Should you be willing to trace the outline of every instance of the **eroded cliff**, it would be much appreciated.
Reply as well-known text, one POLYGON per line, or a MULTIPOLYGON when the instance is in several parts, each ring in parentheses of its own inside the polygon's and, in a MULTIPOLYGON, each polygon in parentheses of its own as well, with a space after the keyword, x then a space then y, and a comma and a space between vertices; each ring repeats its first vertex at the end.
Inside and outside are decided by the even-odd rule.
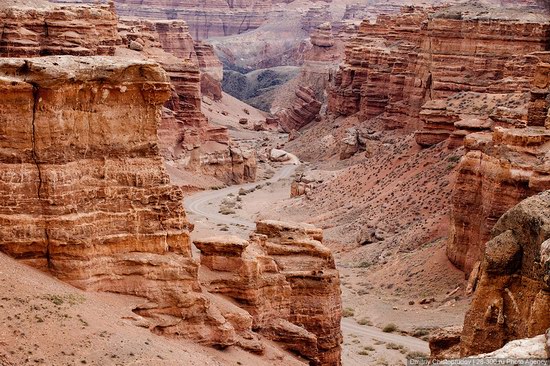
POLYGON ((340 365, 340 345, 342 338, 340 329, 341 307, 339 280, 333 257, 329 249, 321 244, 322 231, 311 225, 297 225, 274 221, 261 221, 256 224, 256 231, 252 233, 248 241, 232 237, 219 237, 200 240, 195 243, 201 251, 201 279, 209 291, 229 296, 252 315, 252 328, 266 337, 281 343, 288 349, 309 360, 311 365, 340 365))
POLYGON ((548 42, 548 27, 547 17, 509 9, 485 8, 478 4, 455 5, 438 11, 405 7, 399 16, 379 16, 375 25, 365 21, 360 26, 358 35, 346 46, 346 58, 338 73, 332 75, 332 86, 329 91, 329 112, 347 116, 358 112, 366 118, 382 117, 388 129, 401 128, 410 131, 423 130, 417 134, 417 141, 424 145, 431 145, 444 140, 454 131, 462 128, 453 126, 456 120, 451 119, 446 122, 449 127, 437 128, 427 122, 424 127, 419 118, 423 104, 429 101, 442 101, 459 92, 472 92, 488 94, 527 92, 537 59, 530 56, 533 52, 544 51, 548 42), (491 14, 486 19, 482 14, 491 14))
POLYGON ((162 334, 178 334, 210 344, 229 345, 233 343, 234 331, 221 315, 212 310, 209 302, 202 293, 197 277, 198 263, 192 259, 189 236, 190 225, 186 219, 182 203, 183 192, 172 184, 161 163, 156 132, 162 106, 170 95, 170 82, 165 72, 156 64, 145 61, 128 61, 121 58, 53 56, 44 58, 18 59, 0 59, 0 71, 3 97, 0 101, 5 112, 0 118, 2 129, 2 211, 1 250, 24 262, 49 271, 59 278, 83 289, 130 294, 143 297, 147 300, 133 311, 152 319, 151 329, 162 334))
POLYGON ((451 226, 447 252, 449 258, 455 265, 469 273, 484 252, 484 243, 489 240, 492 227, 505 212, 523 199, 550 188, 550 172, 548 162, 548 153, 550 146, 550 131, 545 127, 548 111, 548 103, 545 99, 549 92, 549 64, 542 63, 538 66, 530 95, 529 111, 526 125, 521 128, 494 127, 494 132, 480 132, 467 135, 464 141, 467 152, 462 159, 458 168, 458 175, 451 202, 451 226))
POLYGON ((550 230, 550 192, 547 191, 523 201, 503 215, 495 225, 492 231, 492 239, 487 242, 478 276, 470 281, 476 288, 471 306, 466 316, 461 339, 461 352, 463 356, 492 352, 504 346, 509 341, 537 336, 545 333, 550 326, 550 256, 550 230))

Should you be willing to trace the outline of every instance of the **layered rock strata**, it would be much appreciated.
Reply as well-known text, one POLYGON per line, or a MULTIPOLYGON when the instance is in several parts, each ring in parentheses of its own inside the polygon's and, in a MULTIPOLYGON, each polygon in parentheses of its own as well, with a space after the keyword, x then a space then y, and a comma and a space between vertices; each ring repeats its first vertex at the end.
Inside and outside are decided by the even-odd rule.
MULTIPOLYGON (((347 116, 358 112, 365 118, 380 116, 384 119, 387 128, 403 128, 410 131, 423 128, 419 115, 423 104, 432 100, 444 100, 459 92, 491 93, 496 94, 527 92, 530 88, 530 79, 538 60, 530 54, 545 50, 548 40, 548 26, 547 16, 512 10, 485 8, 479 5, 466 4, 453 6, 437 11, 428 11, 406 6, 398 16, 380 15, 374 25, 365 20, 359 28, 359 34, 346 46, 346 59, 339 71, 332 76, 332 85, 329 91, 329 112, 347 116), (490 21, 478 14, 491 14, 490 21)), ((427 131, 429 137, 419 136, 424 145, 430 143, 428 139, 435 141, 433 131, 427 131)))
POLYGON ((1 211, 0 250, 31 265, 47 270, 59 278, 83 289, 114 292, 144 297, 146 301, 133 311, 151 319, 150 328, 157 333, 179 335, 211 344, 226 346, 234 343, 234 329, 210 304, 201 291, 197 276, 199 263, 192 259, 189 235, 190 227, 182 205, 183 191, 171 184, 162 163, 156 133, 162 106, 170 96, 170 83, 166 74, 157 64, 147 61, 128 61, 121 58, 55 56, 42 58, 18 59, 0 58, 1 117, 0 122, 3 137, 0 147, 0 177, 1 211))
POLYGON ((298 130, 313 121, 318 116, 322 106, 322 103, 316 99, 315 91, 310 88, 299 86, 295 93, 295 97, 293 101, 293 105, 289 108, 278 112, 275 116, 279 119, 279 124, 284 131, 289 132, 293 130, 298 130))
POLYGON ((4 57, 32 57, 63 54, 81 56, 104 55, 113 55, 116 47, 120 42, 116 26, 118 20, 114 8, 107 5, 99 5, 95 6, 88 6, 72 7, 66 6, 48 7, 37 9, 20 9, 16 7, 8 7, 0 10, 0 26, 2 30, 0 37, 0 54, 4 57))
MULTIPOLYGON (((196 41, 212 37, 226 36, 240 33, 257 28, 266 20, 272 5, 270 1, 248 0, 236 2, 218 1, 198 1, 176 2, 169 0, 115 0, 117 11, 121 16, 127 16, 143 18, 172 20, 183 19, 189 24, 191 34, 196 41)), ((82 0, 79 2, 90 2, 90 0, 82 0)), ((63 2, 65 0, 55 0, 63 2)))
POLYGON ((222 96, 222 89, 221 84, 223 77, 223 66, 222 64, 215 54, 213 46, 202 42, 195 42, 194 50, 197 56, 198 61, 201 74, 201 94, 205 95, 214 100, 221 100, 222 96))
POLYGON ((533 337, 545 333, 550 326, 550 242, 550 194, 548 191, 525 200, 504 214, 495 225, 492 231, 492 239, 487 242, 472 303, 466 316, 461 341, 461 352, 463 356, 472 355, 494 351, 504 346, 507 342, 518 339, 533 337))
POLYGON ((541 64, 538 68, 534 83, 526 126, 519 128, 494 127, 494 132, 480 132, 467 135, 464 139, 466 154, 462 159, 458 168, 458 174, 452 198, 451 209, 451 225, 447 253, 448 257, 455 265, 469 273, 480 259, 484 251, 484 244, 489 240, 492 227, 506 211, 522 200, 550 188, 550 170, 547 153, 550 148, 550 131, 540 124, 545 124, 549 104, 545 99, 550 86, 547 64, 541 64))
POLYGON ((226 183, 238 183, 255 180, 256 165, 255 152, 246 149, 242 149, 231 142, 225 127, 211 125, 201 111, 201 87, 205 84, 206 91, 214 98, 220 97, 221 87, 219 83, 221 64, 215 60, 211 47, 193 41, 189 34, 187 26, 183 21, 158 21, 123 19, 119 30, 125 43, 131 50, 133 41, 143 45, 138 55, 159 62, 169 75, 172 86, 172 97, 166 105, 159 131, 163 156, 185 170, 212 176, 226 183))
POLYGON ((159 133, 162 155, 179 169, 212 176, 227 184, 254 181, 256 168, 255 153, 231 143, 226 128, 209 124, 201 110, 201 87, 204 86, 205 93, 215 99, 221 96, 221 64, 216 60, 211 47, 201 44, 194 44, 184 21, 146 21, 123 19, 120 23, 112 5, 68 6, 51 5, 37 10, 9 5, 1 10, 1 21, 4 31, 0 40, 0 56, 29 57, 52 54, 63 55, 117 55, 130 58, 157 61, 168 73, 172 86, 172 96, 165 109, 159 133))
POLYGON ((195 243, 201 251, 201 279, 209 291, 227 296, 235 300, 238 305, 248 311, 253 317, 253 329, 267 337, 283 344, 286 348, 299 354, 310 361, 311 365, 340 365, 340 345, 342 338, 340 329, 341 307, 338 273, 330 250, 322 245, 322 230, 306 224, 296 225, 273 221, 259 221, 255 230, 248 241, 232 237, 220 237, 201 240, 195 243))

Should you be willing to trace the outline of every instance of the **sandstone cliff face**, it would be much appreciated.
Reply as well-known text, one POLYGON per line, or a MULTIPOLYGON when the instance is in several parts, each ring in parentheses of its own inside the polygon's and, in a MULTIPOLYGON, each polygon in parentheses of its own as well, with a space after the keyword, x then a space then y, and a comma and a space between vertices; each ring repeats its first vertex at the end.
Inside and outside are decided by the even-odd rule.
MULTIPOLYGON (((332 76, 332 86, 329 91, 329 112, 342 115, 350 115, 358 112, 366 118, 381 116, 384 120, 387 128, 404 128, 409 131, 422 128, 419 114, 424 103, 431 100, 443 100, 459 92, 492 93, 506 93, 527 92, 537 59, 527 55, 539 51, 544 51, 548 40, 548 23, 545 16, 536 16, 517 11, 476 8, 472 10, 471 5, 458 5, 436 12, 407 7, 397 16, 380 16, 375 25, 364 21, 360 26, 358 36, 347 45, 345 62, 337 73, 332 76), (484 10, 490 11, 492 19, 488 20, 475 15, 484 10)), ((449 136, 449 129, 443 129, 444 134, 435 139, 433 129, 427 132, 428 138, 419 133, 420 139, 424 145, 441 141, 449 136)))
POLYGON ((468 355, 490 352, 500 348, 512 340, 537 336, 544 333, 550 326, 550 258, 548 254, 550 249, 550 192, 547 191, 536 196, 526 199, 503 215, 493 228, 493 238, 487 243, 477 282, 477 286, 471 306, 466 316, 461 341, 461 354, 468 355))
POLYGON ((283 130, 289 132, 293 130, 298 130, 312 121, 318 116, 321 109, 322 103, 316 99, 315 92, 310 88, 299 86, 295 93, 296 97, 294 98, 292 106, 277 113, 276 116, 279 120, 279 124, 283 130))
POLYGON ((201 94, 209 97, 214 100, 220 100, 222 97, 222 91, 221 82, 223 78, 223 65, 215 54, 213 46, 202 42, 195 42, 194 48, 198 61, 201 74, 201 94))
POLYGON ((169 0, 115 0, 118 13, 123 16, 157 19, 184 19, 189 25, 191 34, 195 40, 199 40, 212 37, 225 36, 241 33, 258 27, 265 21, 267 14, 271 8, 271 1, 246 0, 237 2, 229 2, 220 0, 210 1, 198 1, 176 2, 169 0))
POLYGON ((294 225, 273 221, 261 221, 248 241, 230 237, 212 238, 199 241, 195 243, 201 251, 201 279, 209 291, 226 295, 232 298, 252 315, 252 328, 265 336, 282 343, 286 348, 299 354, 310 361, 311 365, 340 365, 340 345, 342 338, 340 330, 341 306, 338 272, 335 268, 334 260, 329 250, 321 244, 322 231, 310 225, 294 225))
POLYGON ((495 127, 493 132, 482 132, 471 134, 465 137, 464 142, 467 151, 458 168, 458 175, 452 198, 451 208, 451 227, 447 251, 448 256, 453 263, 467 272, 471 271, 475 263, 481 259, 484 244, 490 237, 491 229, 501 215, 523 199, 550 188, 550 173, 547 153, 550 146, 550 131, 541 125, 545 124, 548 111, 548 103, 545 99, 549 92, 548 64, 541 64, 538 68, 531 95, 527 125, 523 128, 513 128, 495 127))
POLYGON ((228 184, 255 180, 256 163, 254 152, 232 145, 225 128, 209 124, 201 111, 201 84, 214 99, 221 95, 221 64, 216 60, 211 48, 201 44, 195 45, 184 21, 156 21, 122 20, 119 26, 114 7, 105 5, 85 6, 51 6, 37 10, 12 6, 1 10, 4 30, 0 44, 0 56, 29 57, 52 54, 61 55, 117 55, 130 58, 156 61, 168 72, 172 86, 172 96, 164 111, 159 133, 162 154, 168 161, 177 161, 177 168, 215 177, 228 184))
POLYGON ((0 59, 0 83, 2 91, 0 125, 2 129, 0 180, 2 230, 0 234, 1 250, 29 264, 49 271, 59 278, 81 288, 141 296, 148 301, 133 311, 151 318, 151 329, 158 333, 180 335, 207 343, 227 346, 234 343, 234 330, 202 294, 197 276, 198 264, 191 258, 189 227, 182 204, 183 192, 172 185, 163 167, 156 135, 162 105, 170 97, 170 83, 166 74, 157 64, 146 61, 126 61, 118 58, 53 56, 44 58, 18 59, 0 59))
POLYGON ((139 51, 117 50, 117 54, 125 55, 130 52, 132 57, 143 57, 157 61, 168 73, 172 86, 172 96, 165 109, 159 131, 159 135, 163 156, 180 168, 197 173, 213 176, 225 183, 240 183, 255 180, 256 164, 254 152, 235 146, 230 140, 225 127, 211 125, 201 111, 202 85, 206 86, 204 90, 214 98, 221 97, 220 77, 221 65, 214 55, 211 47, 193 41, 189 34, 187 26, 183 21, 171 21, 122 19, 120 27, 120 33, 125 44, 132 48, 137 42, 139 51))
POLYGON ((0 37, 0 55, 7 57, 31 57, 62 54, 87 56, 96 55, 112 55, 120 41, 116 28, 117 20, 114 8, 104 5, 92 6, 70 7, 63 6, 57 7, 47 7, 39 9, 20 9, 16 7, 0 9, 0 26, 3 30, 0 37))

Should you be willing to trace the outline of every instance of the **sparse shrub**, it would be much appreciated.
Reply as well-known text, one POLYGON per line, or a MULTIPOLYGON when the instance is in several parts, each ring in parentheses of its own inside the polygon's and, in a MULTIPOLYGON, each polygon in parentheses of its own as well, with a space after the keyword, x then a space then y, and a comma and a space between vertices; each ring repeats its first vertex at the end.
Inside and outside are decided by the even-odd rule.
POLYGON ((388 343, 387 345, 386 343, 386 348, 389 349, 395 350, 399 350, 404 347, 395 343, 388 343))
POLYGON ((369 261, 364 261, 360 262, 357 266, 359 268, 368 268, 373 264, 369 261))
POLYGON ((345 317, 353 317, 354 315, 354 309, 352 308, 347 307, 342 310, 342 316, 345 317))
POLYGON ((422 352, 414 351, 410 351, 406 356, 407 359, 420 359, 427 358, 428 356, 428 355, 422 352))
POLYGON ((382 330, 382 331, 388 333, 392 333, 398 330, 398 327, 394 324, 392 323, 388 323, 382 330))
POLYGON ((373 324, 370 320, 369 318, 365 317, 360 319, 357 321, 358 324, 363 325, 372 326, 373 324))

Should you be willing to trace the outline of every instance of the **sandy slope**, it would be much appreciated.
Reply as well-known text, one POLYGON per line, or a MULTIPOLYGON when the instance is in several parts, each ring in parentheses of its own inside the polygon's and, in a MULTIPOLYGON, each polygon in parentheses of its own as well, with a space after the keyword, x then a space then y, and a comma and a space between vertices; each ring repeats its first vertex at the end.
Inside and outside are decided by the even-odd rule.
POLYGON ((159 336, 142 327, 146 322, 130 310, 143 300, 134 297, 103 293, 92 293, 79 290, 37 270, 21 264, 0 253, 0 349, 0 366, 39 365, 57 366, 74 365, 168 365, 202 366, 231 365, 300 365, 301 363, 272 345, 268 346, 266 353, 262 358, 232 347, 222 352, 186 341, 159 336))

